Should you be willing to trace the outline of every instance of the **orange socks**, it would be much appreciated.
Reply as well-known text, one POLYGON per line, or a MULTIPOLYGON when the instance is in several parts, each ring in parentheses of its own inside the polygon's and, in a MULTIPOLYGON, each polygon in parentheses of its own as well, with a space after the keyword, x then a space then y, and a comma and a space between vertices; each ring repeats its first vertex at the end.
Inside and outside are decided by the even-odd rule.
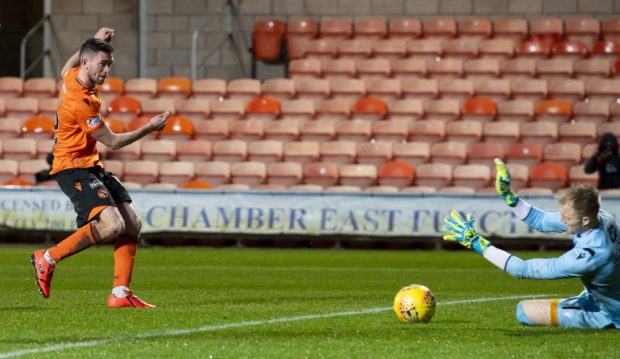
POLYGON ((94 223, 90 222, 79 229, 68 237, 63 240, 55 246, 49 249, 48 252, 52 259, 57 262, 65 258, 81 251, 95 244, 97 241, 94 231, 94 223))
POLYGON ((122 286, 129 287, 131 279, 137 246, 137 238, 133 238, 124 234, 117 237, 117 240, 114 252, 114 278, 113 287, 122 286))

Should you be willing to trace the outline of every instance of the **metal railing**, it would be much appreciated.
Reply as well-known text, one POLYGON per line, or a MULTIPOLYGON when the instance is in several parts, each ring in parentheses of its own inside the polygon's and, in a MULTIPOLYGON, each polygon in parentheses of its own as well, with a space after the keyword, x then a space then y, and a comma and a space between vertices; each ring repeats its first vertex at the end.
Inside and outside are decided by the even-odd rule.
MULTIPOLYGON (((246 76, 245 68, 243 63, 242 56, 237 44, 233 30, 233 26, 236 21, 239 33, 241 33, 242 29, 239 23, 238 16, 238 12, 233 0, 226 0, 218 9, 214 14, 210 15, 204 25, 199 28, 194 30, 192 34, 191 61, 191 70, 192 82, 197 81, 197 70, 198 66, 203 64, 221 48, 223 44, 229 41, 233 44, 241 70, 244 76, 246 76), (225 15, 226 27, 226 33, 215 47, 209 51, 199 63, 197 57, 199 35, 217 18, 225 15)), ((243 34, 241 34, 241 42, 244 48, 248 48, 243 34)))
POLYGON ((54 73, 54 77, 58 78, 57 74, 57 70, 51 55, 51 49, 44 47, 43 51, 38 55, 28 67, 26 67, 26 51, 28 40, 42 28, 47 22, 48 26, 51 22, 51 19, 49 15, 46 15, 38 21, 26 34, 22 39, 20 46, 20 76, 23 80, 33 69, 36 66, 43 60, 47 57, 52 65, 51 68, 54 73))

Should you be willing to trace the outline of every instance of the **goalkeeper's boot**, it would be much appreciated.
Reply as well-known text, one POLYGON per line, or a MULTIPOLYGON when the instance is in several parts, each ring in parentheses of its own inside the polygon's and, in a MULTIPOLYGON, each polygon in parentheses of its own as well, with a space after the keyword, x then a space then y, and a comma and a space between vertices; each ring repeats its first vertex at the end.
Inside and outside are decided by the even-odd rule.
POLYGON ((38 285, 40 293, 46 298, 49 298, 51 289, 51 283, 55 267, 55 266, 49 263, 44 257, 45 250, 36 250, 30 258, 35 270, 36 284, 38 285))
POLYGON ((156 306, 145 302, 140 299, 136 296, 130 291, 127 291, 125 296, 121 298, 116 297, 115 295, 111 293, 108 299, 107 304, 108 308, 127 308, 125 307, 134 308, 155 308, 156 306))

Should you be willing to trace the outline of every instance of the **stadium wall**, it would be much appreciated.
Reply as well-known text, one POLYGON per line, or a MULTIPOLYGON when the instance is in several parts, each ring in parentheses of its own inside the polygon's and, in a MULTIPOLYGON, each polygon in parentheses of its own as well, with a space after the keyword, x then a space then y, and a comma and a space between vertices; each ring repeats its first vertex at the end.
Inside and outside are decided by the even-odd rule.
MULTIPOLYGON (((503 17, 522 17, 528 19, 539 17, 558 17, 564 19, 574 16, 590 16, 603 19, 620 14, 620 0, 236 0, 239 5, 239 21, 248 45, 255 20, 272 16, 286 21, 290 17, 309 16, 318 20, 323 17, 344 16, 354 17, 386 17, 418 16, 422 18, 437 16, 471 17, 480 16, 492 18, 503 17)), ((118 34, 114 42, 116 63, 112 74, 127 79, 137 77, 138 17, 138 0, 54 0, 52 21, 57 40, 54 55, 60 64, 73 53, 83 40, 93 35, 99 27, 106 26, 114 28, 118 34)), ((223 4, 224 0, 148 0, 148 77, 157 78, 172 76, 191 76, 190 59, 192 30, 204 25, 209 14, 213 13, 223 4)), ((238 70, 236 54, 231 45, 227 44, 215 53, 198 72, 198 77, 216 77, 228 80, 245 76, 238 70)), ((200 38, 198 56, 202 58, 217 45, 225 33, 226 25, 224 19, 216 19, 200 38)), ((284 66, 259 64, 258 76, 261 80, 284 76, 284 66)), ((249 76, 250 56, 244 51, 243 58, 247 76, 249 76)))

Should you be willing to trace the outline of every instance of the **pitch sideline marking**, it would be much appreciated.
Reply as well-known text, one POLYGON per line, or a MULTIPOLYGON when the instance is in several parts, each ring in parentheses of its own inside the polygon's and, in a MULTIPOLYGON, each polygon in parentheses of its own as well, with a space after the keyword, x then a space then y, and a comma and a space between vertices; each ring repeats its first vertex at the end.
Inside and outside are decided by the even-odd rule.
MULTIPOLYGON (((232 323, 216 325, 212 325, 188 329, 179 329, 151 332, 147 332, 130 336, 122 336, 103 339, 65 343, 47 346, 45 347, 21 350, 10 352, 0 353, 0 359, 18 357, 26 355, 45 353, 83 347, 90 347, 108 344, 116 342, 153 338, 212 332, 234 328, 247 327, 271 324, 308 320, 341 317, 377 313, 392 310, 392 307, 376 307, 353 311, 338 312, 323 314, 318 314, 276 318, 264 320, 250 321, 232 323)), ((527 295, 496 297, 469 299, 440 302, 436 305, 452 305, 520 299, 546 297, 551 297, 555 294, 543 294, 539 295, 527 295)))

